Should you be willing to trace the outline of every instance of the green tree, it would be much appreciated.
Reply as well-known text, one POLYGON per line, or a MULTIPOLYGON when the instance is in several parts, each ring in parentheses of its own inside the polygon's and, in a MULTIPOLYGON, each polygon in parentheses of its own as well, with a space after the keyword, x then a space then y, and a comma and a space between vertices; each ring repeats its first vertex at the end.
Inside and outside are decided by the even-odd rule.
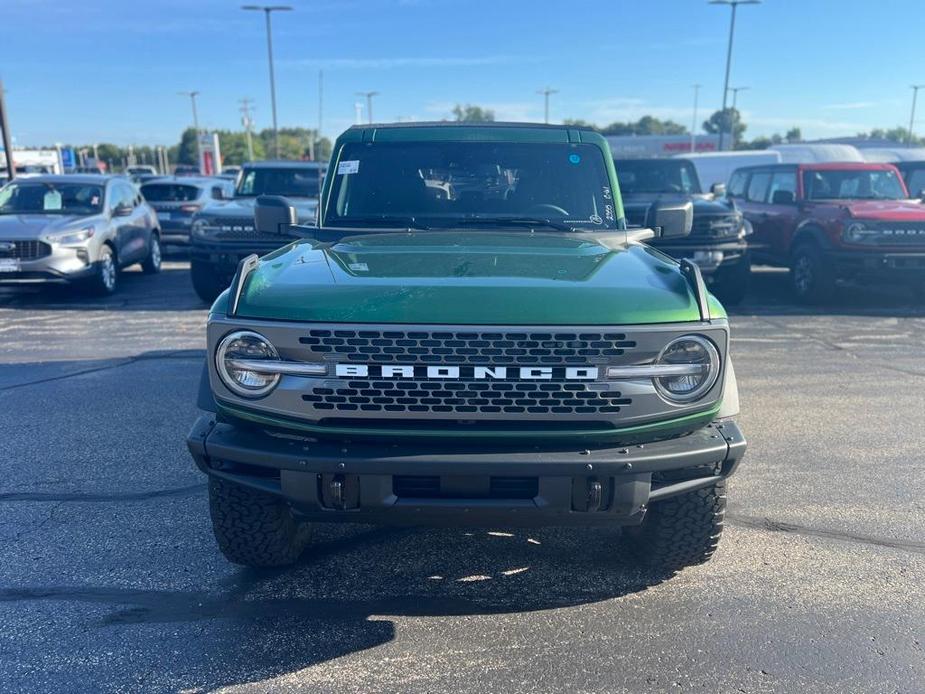
POLYGON ((605 135, 680 135, 687 134, 688 130, 685 126, 669 120, 661 120, 655 117, 647 115, 634 122, 614 122, 597 130, 605 135))
POLYGON ((495 121, 495 115, 492 110, 475 105, 468 104, 464 105, 457 104, 452 110, 455 120, 459 122, 491 122, 495 121))
POLYGON ((186 128, 183 132, 175 154, 172 159, 175 164, 198 165, 198 154, 196 138, 196 133, 194 128, 186 128))
POLYGON ((747 127, 741 120, 740 112, 736 109, 728 108, 725 111, 719 110, 713 113, 703 124, 703 129, 710 134, 718 134, 723 132, 732 134, 732 142, 736 143, 740 141, 747 127))
POLYGON ((800 127, 794 127, 787 131, 784 137, 788 143, 798 143, 802 141, 802 135, 800 127))

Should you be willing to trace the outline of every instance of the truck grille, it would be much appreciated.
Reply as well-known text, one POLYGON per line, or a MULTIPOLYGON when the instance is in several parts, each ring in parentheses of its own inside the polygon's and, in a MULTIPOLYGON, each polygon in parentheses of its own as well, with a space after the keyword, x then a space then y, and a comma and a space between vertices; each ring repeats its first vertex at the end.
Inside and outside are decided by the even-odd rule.
POLYGON ((216 239, 237 240, 248 240, 262 237, 263 235, 256 231, 253 217, 243 218, 216 219, 208 220, 206 229, 213 232, 216 239))
POLYGON ((741 222, 738 216, 734 214, 694 214, 691 236, 698 236, 714 238, 733 236, 737 235, 741 226, 741 222))
POLYGON ((42 258, 51 254, 51 247, 46 243, 36 240, 17 240, 15 241, 0 241, 0 258, 14 258, 22 260, 33 260, 42 258), (12 248, 7 247, 12 243, 12 248))
POLYGON ((537 415, 589 415, 618 413, 633 402, 619 391, 611 390, 609 384, 589 383, 530 383, 415 381, 384 381, 364 380, 350 380, 337 387, 316 386, 301 396, 304 401, 312 404, 314 409, 341 412, 433 413, 453 416, 458 414, 537 415))
POLYGON ((885 246, 906 246, 925 247, 925 222, 880 222, 866 225, 877 229, 879 234, 875 239, 875 244, 885 246))
POLYGON ((606 363, 634 348, 637 344, 623 333, 599 332, 489 332, 357 330, 311 330, 307 336, 298 339, 318 356, 333 356, 359 362, 437 363, 503 366, 551 365, 580 365, 606 363))

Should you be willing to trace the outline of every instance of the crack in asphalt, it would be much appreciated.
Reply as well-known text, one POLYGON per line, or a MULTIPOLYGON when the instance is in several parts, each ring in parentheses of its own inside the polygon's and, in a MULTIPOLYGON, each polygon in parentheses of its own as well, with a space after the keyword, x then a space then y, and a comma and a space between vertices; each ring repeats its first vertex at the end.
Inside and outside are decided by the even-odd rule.
POLYGON ((26 387, 73 378, 79 376, 119 368, 146 361, 171 360, 183 360, 204 358, 205 350, 183 350, 179 352, 167 354, 161 353, 142 354, 131 357, 106 360, 107 363, 94 367, 64 374, 0 387, 0 393, 26 387))
POLYGON ((911 540, 899 540, 855 533, 815 528, 808 527, 776 520, 766 517, 757 517, 732 514, 727 514, 726 519, 735 525, 756 529, 842 541, 908 551, 919 554, 925 554, 925 542, 918 542, 911 540))
POLYGON ((32 502, 132 502, 167 497, 191 495, 207 489, 204 482, 184 487, 133 493, 53 493, 29 492, 16 492, 0 493, 0 502, 21 501, 32 502))

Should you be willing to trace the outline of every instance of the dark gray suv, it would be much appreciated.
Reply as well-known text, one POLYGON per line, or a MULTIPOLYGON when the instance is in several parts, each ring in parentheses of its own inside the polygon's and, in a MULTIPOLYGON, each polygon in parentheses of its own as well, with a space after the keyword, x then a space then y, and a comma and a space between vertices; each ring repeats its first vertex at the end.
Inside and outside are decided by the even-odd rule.
POLYGON ((141 191, 147 201, 156 211, 162 232, 161 241, 166 244, 189 245, 190 231, 194 216, 210 203, 232 198, 234 193, 234 185, 232 181, 218 178, 174 177, 165 177, 148 181, 141 186, 141 191))

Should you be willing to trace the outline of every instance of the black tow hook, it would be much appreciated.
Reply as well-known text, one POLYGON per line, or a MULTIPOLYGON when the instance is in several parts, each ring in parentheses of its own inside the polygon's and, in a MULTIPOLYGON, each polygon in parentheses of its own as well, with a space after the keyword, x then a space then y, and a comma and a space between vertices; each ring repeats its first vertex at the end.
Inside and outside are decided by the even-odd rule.
POLYGON ((599 480, 593 479, 588 481, 587 494, 586 511, 593 512, 601 510, 603 498, 603 488, 599 480))

